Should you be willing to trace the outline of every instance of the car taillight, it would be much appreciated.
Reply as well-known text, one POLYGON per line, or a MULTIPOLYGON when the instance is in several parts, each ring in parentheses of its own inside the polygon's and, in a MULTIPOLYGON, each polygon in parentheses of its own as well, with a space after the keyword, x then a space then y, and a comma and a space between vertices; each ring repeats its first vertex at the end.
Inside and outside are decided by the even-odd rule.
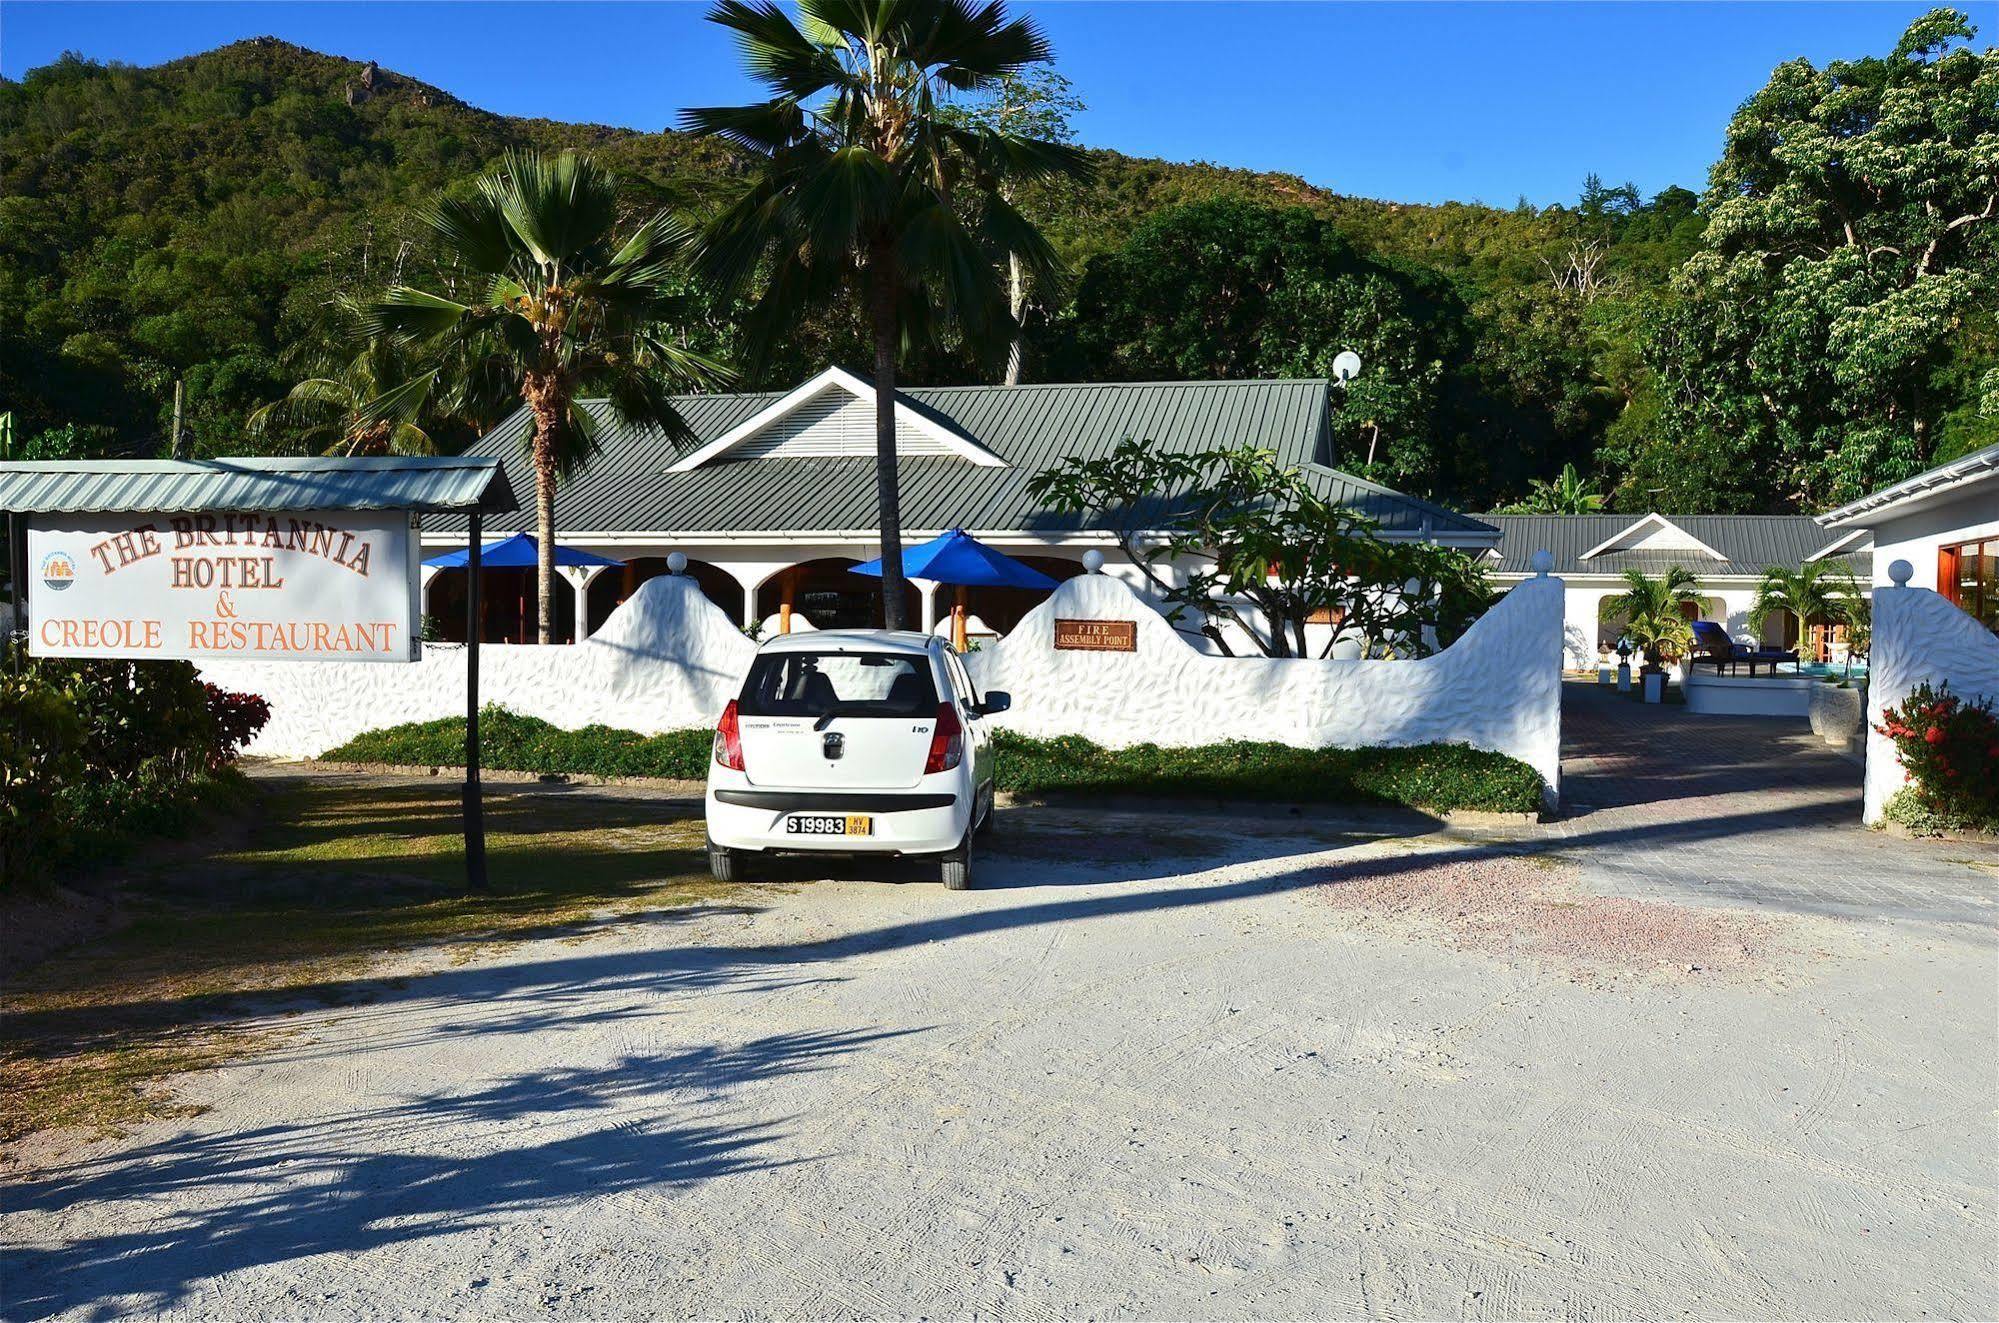
POLYGON ((730 700, 721 717, 716 730, 713 743, 713 757, 716 764, 728 770, 746 771, 740 736, 737 700, 730 700))
POLYGON ((963 751, 963 729, 951 703, 940 704, 924 770, 925 775, 951 770, 961 763, 963 751))

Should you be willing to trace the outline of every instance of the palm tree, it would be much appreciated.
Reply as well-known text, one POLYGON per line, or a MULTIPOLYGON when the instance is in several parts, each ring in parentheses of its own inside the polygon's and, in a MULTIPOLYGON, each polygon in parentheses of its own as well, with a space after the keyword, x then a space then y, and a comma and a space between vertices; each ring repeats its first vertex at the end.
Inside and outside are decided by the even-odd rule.
MULTIPOLYGON (((432 454, 436 448, 433 439, 419 423, 426 405, 430 402, 437 375, 435 370, 411 373, 405 356, 390 340, 362 337, 359 347, 329 375, 300 380, 284 396, 253 411, 247 421, 249 433, 261 439, 278 433, 326 455, 432 454)), ((362 309, 344 298, 334 304, 337 315, 351 330, 360 324, 362 309)))
POLYGON ((1748 616, 1751 626, 1760 631, 1771 616, 1786 611, 1798 621, 1800 655, 1809 648, 1809 628, 1814 619, 1824 623, 1845 622, 1848 618, 1848 601, 1859 594, 1850 567, 1843 562, 1807 562, 1795 570, 1776 566, 1767 567, 1748 616))
POLYGON ((904 625, 894 399, 898 354, 951 329, 981 355, 998 357, 1010 346, 1016 325, 999 268, 1014 261, 1041 288, 1055 286, 1062 267, 1050 244, 1007 200, 1004 190, 1015 181, 1087 175, 1087 159, 1079 148, 970 123, 945 112, 949 96, 987 91, 999 80, 1050 58, 1049 46, 1032 21, 1008 19, 1000 0, 978 6, 966 0, 801 0, 797 24, 767 0, 721 0, 708 17, 735 32, 746 63, 773 96, 749 106, 692 109, 682 115, 685 128, 729 141, 761 158, 761 173, 743 195, 715 217, 705 238, 705 266, 736 294, 760 273, 765 282, 744 329, 758 355, 808 308, 829 303, 856 281, 865 298, 875 353, 876 443, 884 620, 891 629, 904 625))
POLYGON ((673 394, 717 384, 728 376, 722 366, 680 344, 669 327, 679 314, 674 265, 692 243, 692 229, 663 211, 620 233, 616 180, 587 159, 567 152, 551 159, 534 152, 509 152, 501 168, 478 179, 472 198, 440 198, 420 214, 441 240, 448 261, 477 278, 478 290, 470 303, 400 284, 363 309, 362 331, 428 355, 438 372, 499 381, 530 410, 534 423, 527 440, 535 477, 538 554, 538 641, 549 643, 554 570, 554 497, 557 483, 580 469, 600 442, 600 422, 579 403, 585 396, 603 396, 614 418, 626 427, 655 426, 678 444, 694 439, 672 404, 673 394))
POLYGON ((1626 618, 1625 633, 1643 651, 1648 669, 1660 669, 1667 653, 1676 652, 1691 638, 1691 628, 1682 609, 1689 604, 1698 607, 1701 599, 1694 590, 1697 576, 1682 566, 1673 565, 1656 579, 1636 569, 1623 572, 1627 591, 1602 603, 1602 611, 1611 615, 1621 614, 1626 618))

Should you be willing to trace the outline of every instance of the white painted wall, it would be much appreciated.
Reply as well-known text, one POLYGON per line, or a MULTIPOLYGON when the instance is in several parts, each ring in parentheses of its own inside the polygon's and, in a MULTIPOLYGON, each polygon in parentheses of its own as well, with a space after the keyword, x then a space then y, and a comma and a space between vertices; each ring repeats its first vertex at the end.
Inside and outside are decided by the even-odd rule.
POLYGON ((1879 587, 1873 597, 1873 639, 1869 673, 1864 821, 1876 824, 1888 799, 1908 781, 1893 743, 1875 730, 1888 706, 1897 706, 1918 684, 1949 682, 1952 692, 1967 699, 1989 699, 1999 704, 1999 637, 1985 629, 1976 619, 1926 587, 1879 587))
POLYGON ((1108 747, 1146 743, 1185 746, 1232 740, 1274 741, 1300 747, 1350 747, 1461 743, 1513 755, 1541 772, 1554 799, 1560 780, 1560 658, 1562 649, 1563 587, 1559 578, 1537 578, 1515 587, 1448 650, 1411 662, 1212 657, 1192 647, 1126 585, 1105 574, 1069 580, 1010 635, 967 659, 978 685, 1011 693, 1015 705, 1001 722, 1038 738, 1076 732, 1108 747), (1052 623, 1057 618, 1135 621, 1136 653, 1056 651, 1052 623))
MULTIPOLYGON (((1007 638, 971 654, 967 661, 982 686, 1009 690, 1016 701, 1005 722, 1034 736, 1078 733, 1104 744, 1200 744, 1237 739, 1267 740, 1307 747, 1464 743, 1517 756, 1543 774, 1553 795, 1559 786, 1561 582, 1551 578, 1520 585, 1447 651, 1416 661, 1280 660, 1212 657, 1194 648, 1123 581, 1101 573, 1069 581, 1007 638), (1140 648, 1136 654, 1056 652, 1051 645, 1056 617, 1135 620, 1140 648)), ((573 646, 484 645, 481 699, 569 728, 599 723, 648 733, 710 725, 740 686, 756 646, 685 576, 649 579, 590 640, 573 646)), ((368 729, 462 715, 465 704, 465 648, 430 644, 417 664, 391 666, 335 663, 219 662, 203 666, 203 677, 227 689, 260 694, 271 703, 273 719, 247 751, 272 756, 316 756, 368 729)))
MULTIPOLYGON (((590 640, 571 646, 485 644, 481 646, 481 699, 567 728, 604 724, 651 733, 711 724, 738 690, 756 646, 687 577, 661 576, 645 582, 590 640)), ((406 665, 228 661, 203 664, 202 677, 226 689, 256 693, 269 700, 273 718, 246 752, 277 756, 315 756, 368 729, 462 715, 465 709, 466 649, 461 645, 425 645, 421 661, 406 665)))
POLYGON ((1949 499, 1907 514, 1886 516, 1871 524, 1874 535, 1873 574, 1876 587, 1892 584, 1888 568, 1898 559, 1909 561, 1913 570, 1911 587, 1937 590, 1938 548, 1999 535, 1999 475, 1993 475, 1949 499))

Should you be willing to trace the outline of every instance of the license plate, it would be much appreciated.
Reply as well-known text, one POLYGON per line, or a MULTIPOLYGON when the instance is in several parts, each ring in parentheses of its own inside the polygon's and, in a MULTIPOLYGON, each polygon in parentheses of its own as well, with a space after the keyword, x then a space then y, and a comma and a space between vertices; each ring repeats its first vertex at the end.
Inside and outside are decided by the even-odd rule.
POLYGON ((867 815, 794 815, 787 820, 788 834, 838 836, 872 836, 872 818, 867 815))

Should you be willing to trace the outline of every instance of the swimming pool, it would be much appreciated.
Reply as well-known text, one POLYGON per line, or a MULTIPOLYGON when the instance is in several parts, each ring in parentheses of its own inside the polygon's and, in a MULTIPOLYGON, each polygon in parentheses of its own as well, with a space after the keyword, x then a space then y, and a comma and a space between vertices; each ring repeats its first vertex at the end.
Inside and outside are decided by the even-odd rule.
MULTIPOLYGON (((1833 664, 1813 662, 1780 669, 1780 674, 1795 674, 1817 678, 1839 680, 1847 677, 1847 669, 1844 663, 1833 664)), ((1867 673, 1866 662, 1855 662, 1851 669, 1851 678, 1856 681, 1865 680, 1867 673)))

